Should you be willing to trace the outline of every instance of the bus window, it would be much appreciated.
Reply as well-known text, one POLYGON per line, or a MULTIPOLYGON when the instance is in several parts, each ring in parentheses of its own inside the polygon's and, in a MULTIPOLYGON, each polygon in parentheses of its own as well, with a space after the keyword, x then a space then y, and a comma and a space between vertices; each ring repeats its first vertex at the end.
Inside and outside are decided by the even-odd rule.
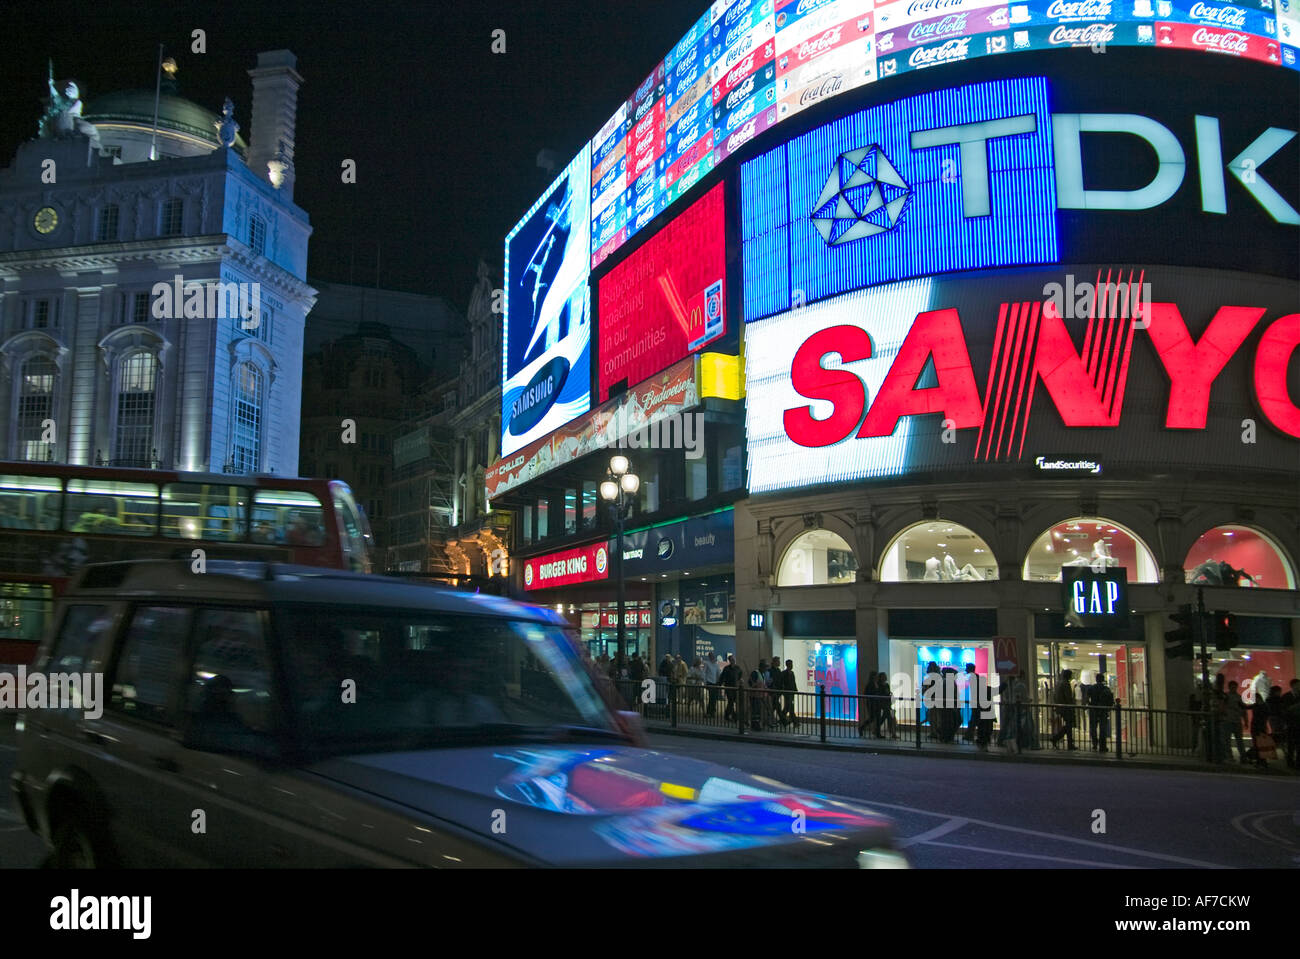
POLYGON ((254 543, 293 546, 318 547, 325 544, 322 503, 316 496, 310 493, 286 490, 259 490, 254 491, 251 538, 254 543))
POLYGON ((14 475, 0 475, 0 529, 35 529, 52 530, 58 527, 61 490, 60 480, 56 478, 14 475))
POLYGON ((52 586, 43 584, 0 582, 0 638, 36 642, 42 638, 53 607, 52 586))
POLYGON ((368 527, 350 493, 346 487, 336 486, 332 489, 334 508, 338 518, 340 529, 342 550, 349 566, 353 571, 371 572, 366 534, 368 527))
POLYGON ((158 488, 155 484, 133 483, 99 480, 68 479, 67 484, 67 501, 64 519, 64 528, 72 532, 105 534, 154 535, 157 531, 158 488))
POLYGON ((232 485, 169 483, 162 488, 162 535, 167 537, 210 540, 224 542, 239 542, 245 539, 247 505, 249 500, 248 488, 232 485))

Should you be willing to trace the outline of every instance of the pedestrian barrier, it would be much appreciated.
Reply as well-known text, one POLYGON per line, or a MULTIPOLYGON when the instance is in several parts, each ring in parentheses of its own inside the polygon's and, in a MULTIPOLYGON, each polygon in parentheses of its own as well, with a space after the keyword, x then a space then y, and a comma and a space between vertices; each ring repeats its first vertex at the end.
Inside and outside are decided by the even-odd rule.
POLYGON ((1006 753, 1037 751, 1092 752, 1111 760, 1158 757, 1196 761, 1233 759, 1233 748, 1243 762, 1251 737, 1243 724, 1241 740, 1199 712, 1127 707, 1117 701, 1114 707, 1041 703, 1004 704, 996 701, 985 715, 967 703, 942 703, 929 709, 919 697, 841 695, 828 693, 823 686, 811 692, 737 686, 674 684, 659 676, 650 687, 624 680, 613 683, 624 708, 640 712, 648 727, 728 730, 744 735, 815 737, 822 742, 872 741, 891 742, 914 749, 947 748, 997 749, 1006 753))

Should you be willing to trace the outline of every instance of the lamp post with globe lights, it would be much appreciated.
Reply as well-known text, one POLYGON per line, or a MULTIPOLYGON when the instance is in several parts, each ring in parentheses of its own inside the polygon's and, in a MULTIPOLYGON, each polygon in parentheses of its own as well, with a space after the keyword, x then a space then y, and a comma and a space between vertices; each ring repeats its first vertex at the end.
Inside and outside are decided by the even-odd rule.
POLYGON ((617 598, 617 632, 619 652, 625 653, 625 581, 623 573, 624 531, 624 522, 631 509, 639 489, 639 477, 630 471, 630 462, 626 456, 616 455, 611 458, 608 469, 608 478, 600 484, 600 496, 612 506, 616 530, 617 598))

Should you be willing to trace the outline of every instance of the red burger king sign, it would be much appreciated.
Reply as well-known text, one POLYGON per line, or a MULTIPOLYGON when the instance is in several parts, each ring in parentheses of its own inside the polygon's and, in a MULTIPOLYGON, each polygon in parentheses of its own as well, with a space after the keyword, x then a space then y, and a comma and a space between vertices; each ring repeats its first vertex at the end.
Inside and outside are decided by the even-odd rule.
POLYGON ((609 562, 609 546, 607 542, 601 542, 528 559, 524 563, 523 577, 525 589, 542 589, 604 579, 608 578, 609 562))

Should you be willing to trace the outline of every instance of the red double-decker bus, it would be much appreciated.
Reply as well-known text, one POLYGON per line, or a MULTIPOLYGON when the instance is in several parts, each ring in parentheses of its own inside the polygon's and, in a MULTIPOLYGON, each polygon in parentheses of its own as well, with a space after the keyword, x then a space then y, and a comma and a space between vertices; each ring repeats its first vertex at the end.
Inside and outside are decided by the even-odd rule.
POLYGON ((331 480, 55 465, 26 462, 0 462, 0 666, 29 664, 50 617, 54 600, 76 570, 89 563, 150 558, 254 559, 370 572, 370 533, 366 519, 345 482, 331 480))

